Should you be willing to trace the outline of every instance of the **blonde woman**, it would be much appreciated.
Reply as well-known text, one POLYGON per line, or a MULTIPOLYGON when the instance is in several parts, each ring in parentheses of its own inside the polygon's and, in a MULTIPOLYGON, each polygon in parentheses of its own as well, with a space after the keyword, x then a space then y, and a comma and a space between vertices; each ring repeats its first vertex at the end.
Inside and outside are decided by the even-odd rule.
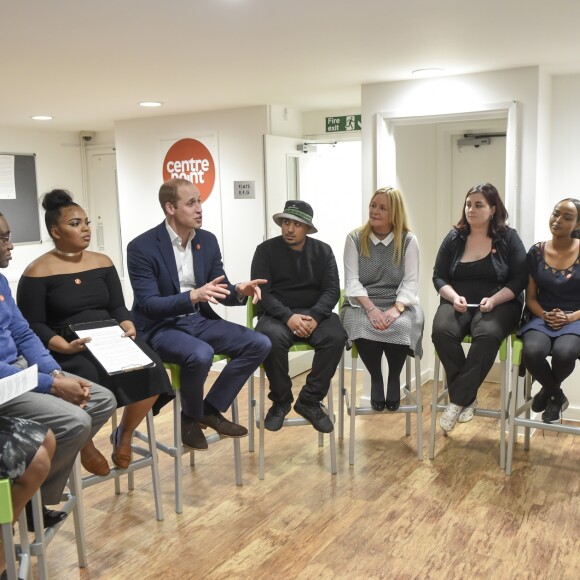
POLYGON ((400 404, 400 375, 408 354, 422 356, 422 336, 424 321, 423 311, 418 302, 419 254, 416 236, 410 232, 402 195, 398 189, 387 187, 376 190, 369 204, 369 219, 365 225, 348 234, 345 245, 344 260, 346 283, 345 301, 341 314, 341 319, 349 337, 349 344, 354 342, 362 360, 371 375, 371 406, 376 411, 396 411, 400 404), (386 397, 381 367, 383 353, 387 360, 389 369, 386 397))

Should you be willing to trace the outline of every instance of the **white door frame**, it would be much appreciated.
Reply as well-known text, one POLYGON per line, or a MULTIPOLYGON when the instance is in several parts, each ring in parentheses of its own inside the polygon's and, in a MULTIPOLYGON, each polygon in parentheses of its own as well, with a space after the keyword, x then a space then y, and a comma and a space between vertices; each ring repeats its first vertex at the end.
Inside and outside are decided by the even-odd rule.
MULTIPOLYGON (((473 110, 451 113, 427 115, 401 115, 397 113, 381 112, 376 114, 376 139, 375 178, 374 189, 378 188, 378 183, 397 183, 396 160, 396 146, 394 133, 396 125, 427 124, 460 121, 466 121, 507 118, 506 141, 506 167, 505 204, 510 216, 510 225, 517 229, 518 219, 518 205, 520 176, 518 154, 518 101, 511 101, 502 103, 483 105, 473 110)), ((443 191, 450 186, 450 176, 440 171, 440 178, 441 182, 437 184, 437 191, 443 191)), ((450 165, 450 147, 442 147, 443 158, 437 161, 450 165)))

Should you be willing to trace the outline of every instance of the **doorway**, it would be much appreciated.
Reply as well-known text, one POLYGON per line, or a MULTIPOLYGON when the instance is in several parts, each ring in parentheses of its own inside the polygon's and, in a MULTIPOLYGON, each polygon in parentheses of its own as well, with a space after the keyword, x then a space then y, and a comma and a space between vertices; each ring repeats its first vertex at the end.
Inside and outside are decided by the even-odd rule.
POLYGON ((432 320, 440 300, 432 285, 433 265, 442 239, 459 218, 465 195, 470 186, 489 180, 502 192, 510 217, 510 225, 515 226, 517 221, 518 177, 517 150, 517 102, 486 106, 471 112, 428 116, 404 117, 388 114, 378 114, 376 126, 376 186, 395 185, 403 191, 410 216, 411 227, 418 238, 421 253, 419 299, 425 313, 424 348, 425 353, 424 380, 430 377, 434 362, 433 349, 429 348, 432 320), (505 132, 507 137, 492 140, 493 146, 482 145, 477 152, 473 147, 457 149, 457 140, 466 133, 505 132), (499 164, 492 172, 493 160, 480 161, 491 152, 499 164))
MULTIPOLYGON (((351 230, 362 225, 361 204, 362 200, 361 141, 339 141, 334 145, 327 143, 319 143, 309 149, 308 153, 303 152, 304 139, 265 135, 264 140, 265 172, 265 213, 264 218, 266 237, 270 238, 280 235, 280 228, 272 221, 272 215, 282 211, 287 199, 301 199, 308 202, 313 208, 313 221, 319 232, 313 236, 327 243, 332 247, 339 271, 342 286, 344 286, 343 250, 346 237, 351 230)), ((290 354, 290 376, 295 376, 311 369, 312 351, 290 354)))
POLYGON ((104 147, 87 147, 87 177, 88 211, 92 229, 91 250, 106 254, 113 262, 121 280, 123 276, 123 256, 121 243, 117 181, 116 154, 114 147, 110 146, 104 147))

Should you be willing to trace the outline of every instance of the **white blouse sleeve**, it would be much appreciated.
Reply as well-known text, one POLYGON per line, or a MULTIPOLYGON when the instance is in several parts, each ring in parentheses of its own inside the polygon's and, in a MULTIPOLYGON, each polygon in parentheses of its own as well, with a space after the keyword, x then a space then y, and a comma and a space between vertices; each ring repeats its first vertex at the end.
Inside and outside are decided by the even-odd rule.
POLYGON ((419 270, 419 250, 417 238, 413 235, 407 247, 405 255, 405 271, 403 279, 397 291, 397 300, 407 306, 414 305, 419 303, 418 296, 419 270))
POLYGON ((345 294, 351 306, 356 307, 361 307, 356 299, 352 300, 358 296, 368 296, 367 292, 359 280, 359 255, 352 237, 349 234, 346 239, 344 251, 345 286, 345 294))

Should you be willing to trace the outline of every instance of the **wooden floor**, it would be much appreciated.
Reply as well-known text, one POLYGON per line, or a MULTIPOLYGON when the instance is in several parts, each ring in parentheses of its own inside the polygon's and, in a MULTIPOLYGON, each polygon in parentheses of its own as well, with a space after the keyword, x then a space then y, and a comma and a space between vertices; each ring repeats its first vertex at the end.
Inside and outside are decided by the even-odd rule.
MULTIPOLYGON (((149 469, 136 472, 136 491, 115 496, 112 481, 84 490, 89 566, 81 571, 77 566, 72 519, 66 522, 49 549, 49 568, 52 579, 147 579, 316 578, 578 578, 580 574, 580 438, 540 431, 533 437, 531 452, 524 452, 522 443, 516 446, 513 475, 509 478, 500 470, 497 421, 476 417, 471 423, 459 427, 446 439, 438 432, 436 460, 428 460, 430 384, 424 386, 425 461, 417 461, 415 420, 411 437, 404 436, 404 414, 388 414, 357 417, 356 463, 348 466, 348 437, 338 443, 338 475, 331 476, 328 443, 318 449, 316 433, 309 427, 290 427, 266 435, 266 481, 257 480, 258 453, 248 453, 246 439, 242 440, 243 487, 235 487, 232 444, 227 439, 211 446, 208 452, 196 454, 196 466, 192 469, 184 456, 184 512, 178 516, 174 510, 172 459, 160 455, 165 521, 156 522, 149 469)), ((156 418, 157 438, 171 440, 171 405, 156 418)), ((480 402, 497 399, 497 385, 484 384, 480 402)), ((97 437, 98 448, 110 453, 106 433, 97 437)), ((245 388, 239 400, 243 423, 247 417, 245 388)))

